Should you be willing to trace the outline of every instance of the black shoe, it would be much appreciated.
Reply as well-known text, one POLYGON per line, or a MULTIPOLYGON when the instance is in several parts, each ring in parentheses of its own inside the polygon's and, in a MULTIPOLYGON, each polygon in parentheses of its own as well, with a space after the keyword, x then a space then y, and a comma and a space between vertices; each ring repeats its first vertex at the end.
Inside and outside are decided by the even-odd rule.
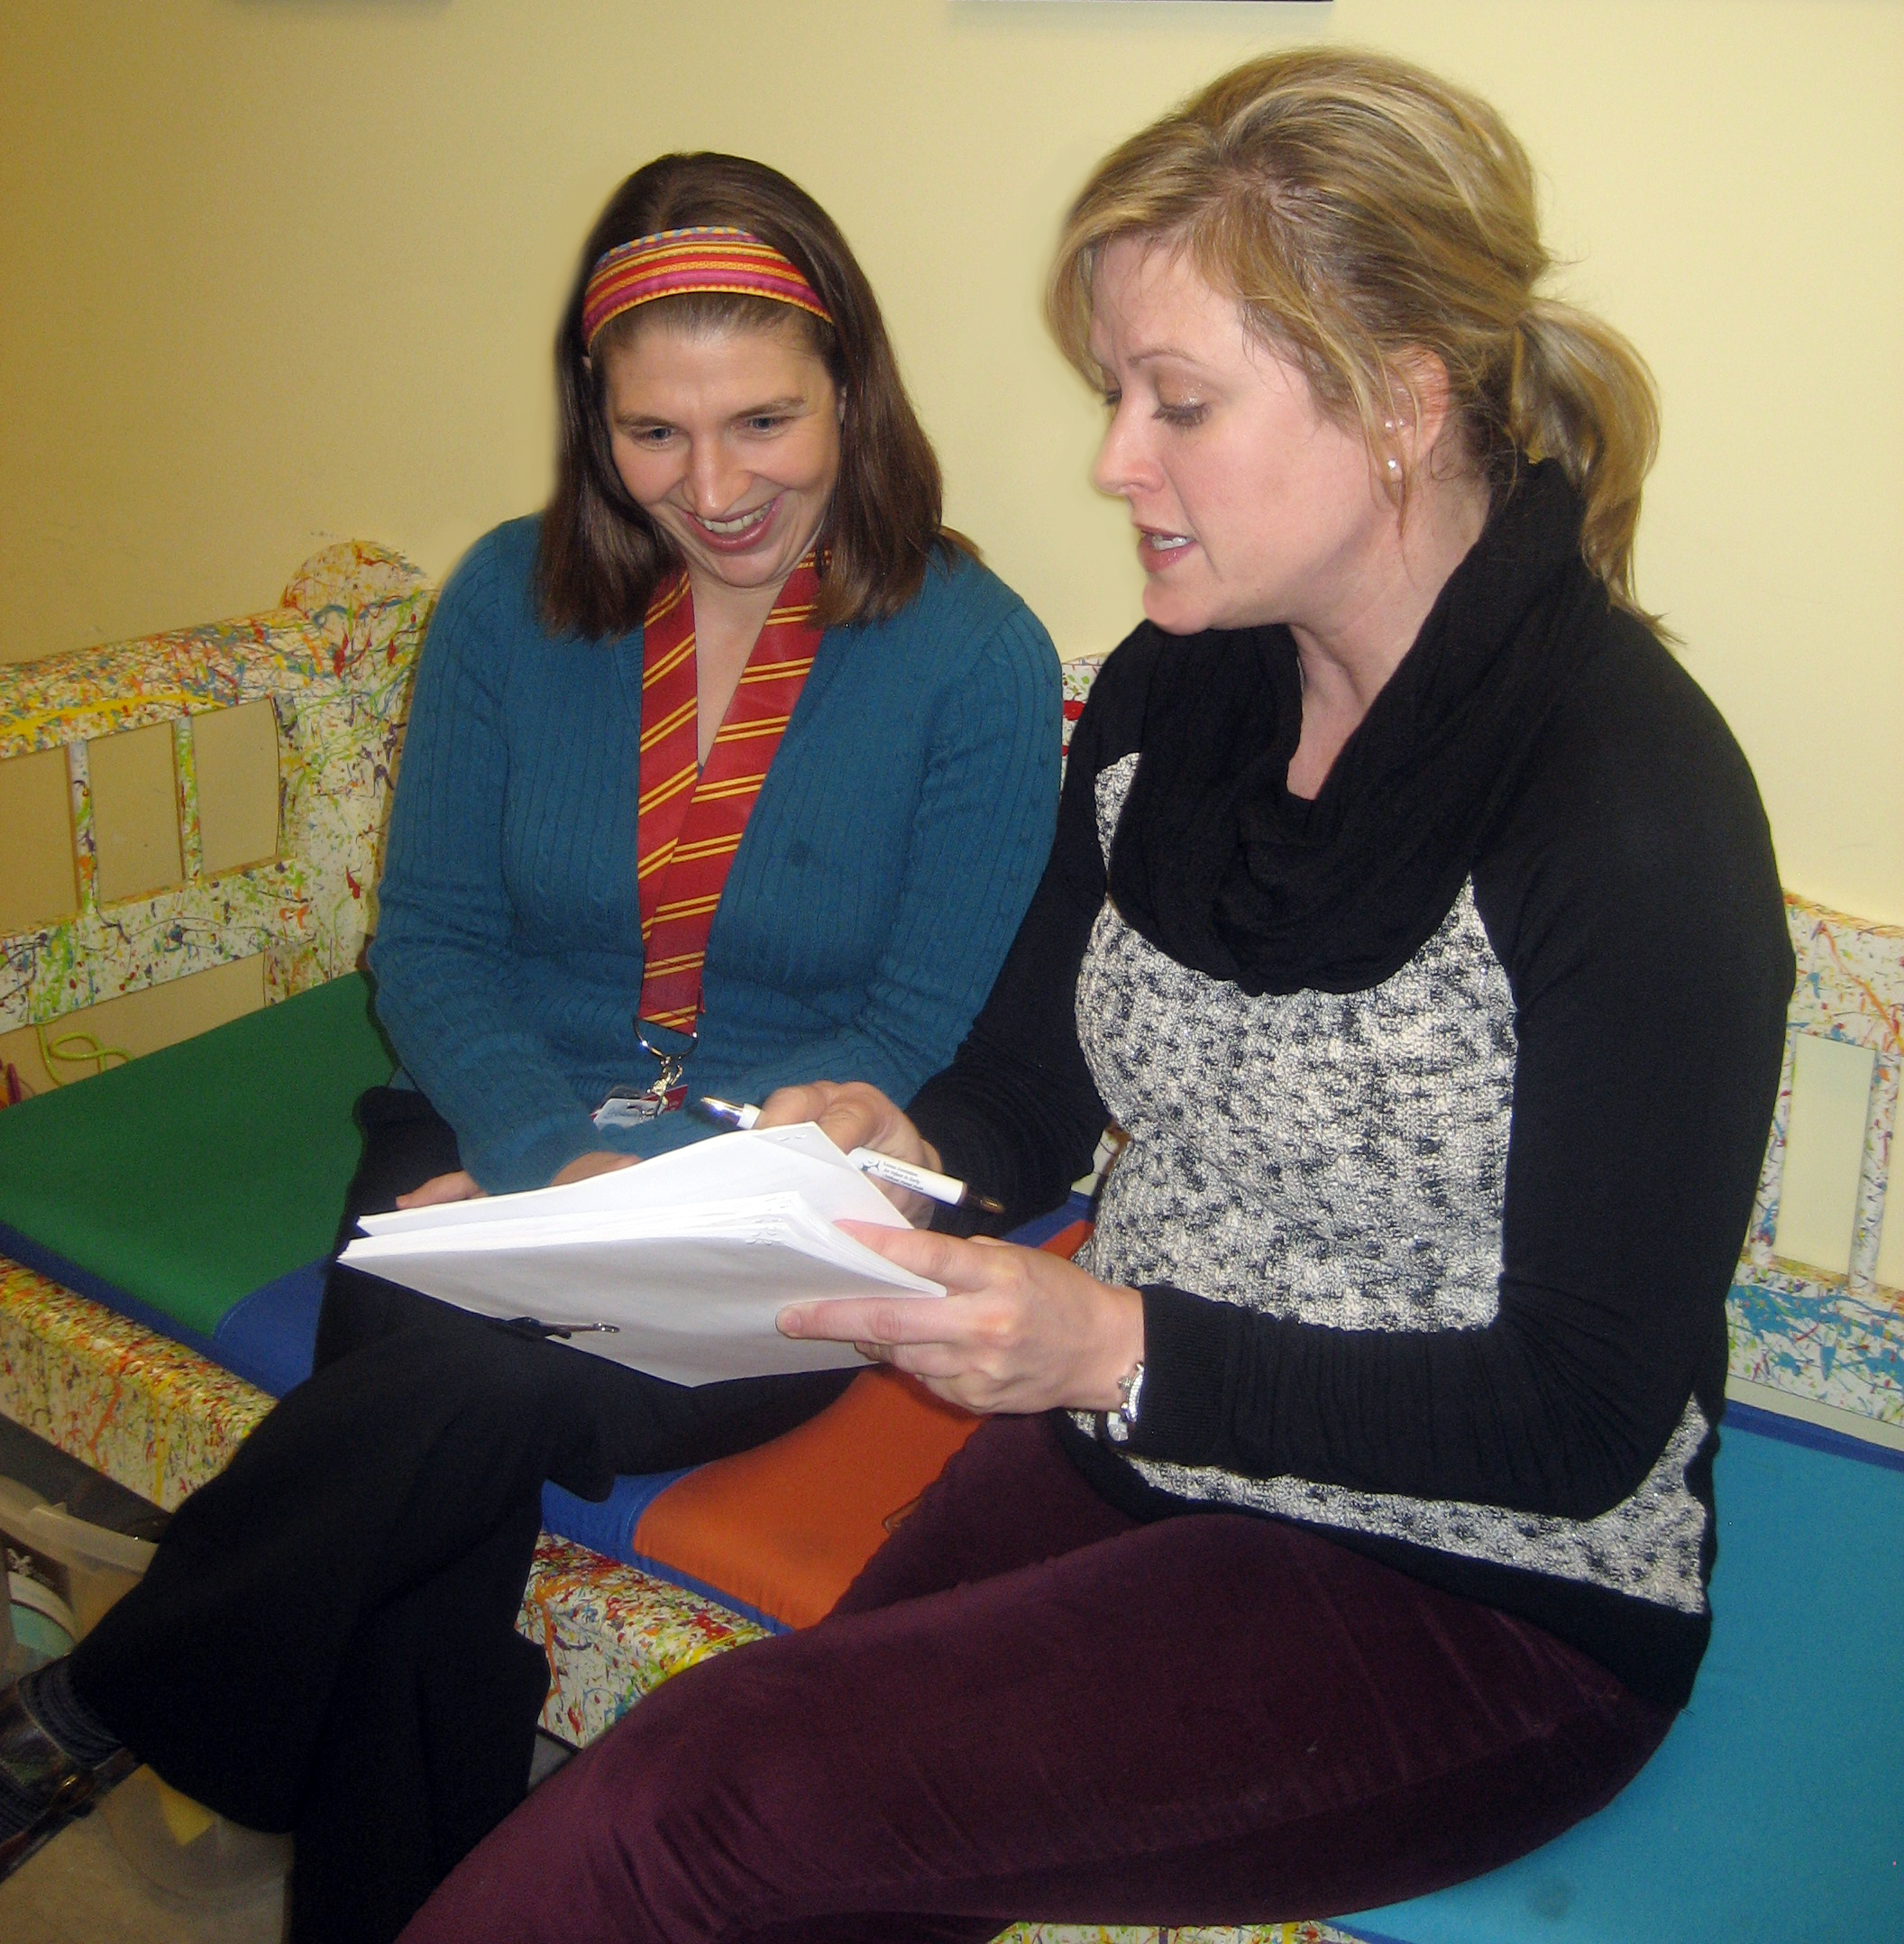
POLYGON ((0 1837, 0 1882, 6 1878, 66 1822, 87 1812, 95 1800, 137 1765, 128 1751, 121 1750, 95 1770, 69 1758, 34 1721, 14 1683, 0 1692, 0 1807, 11 1811, 0 1837))

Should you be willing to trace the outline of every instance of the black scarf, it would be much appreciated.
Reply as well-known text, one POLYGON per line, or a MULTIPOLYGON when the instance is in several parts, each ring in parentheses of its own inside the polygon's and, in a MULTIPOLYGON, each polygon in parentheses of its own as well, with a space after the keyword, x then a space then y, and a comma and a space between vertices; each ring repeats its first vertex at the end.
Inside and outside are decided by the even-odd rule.
POLYGON ((1524 469, 1436 601, 1414 643, 1341 750, 1313 804, 1289 796, 1286 774, 1300 737, 1302 692, 1294 638, 1283 626, 1162 638, 1144 720, 1141 758, 1113 842, 1108 871, 1110 894, 1130 925, 1174 958, 1255 994, 1365 990, 1398 971, 1445 920, 1496 818, 1515 791, 1530 751, 1555 704, 1603 638, 1607 596, 1580 555, 1581 504, 1556 463, 1524 469))

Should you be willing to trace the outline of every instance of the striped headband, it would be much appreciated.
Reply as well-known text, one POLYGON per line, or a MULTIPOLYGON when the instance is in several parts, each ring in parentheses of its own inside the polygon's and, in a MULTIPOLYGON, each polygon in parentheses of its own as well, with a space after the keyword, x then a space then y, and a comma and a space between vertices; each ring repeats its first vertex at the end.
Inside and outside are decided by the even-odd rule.
POLYGON ((694 292, 722 292, 760 297, 798 307, 830 324, 834 320, 797 266, 768 243, 736 226, 699 226, 665 231, 634 240, 606 252, 595 265, 583 296, 582 335, 587 346, 611 319, 635 307, 663 298, 694 292))

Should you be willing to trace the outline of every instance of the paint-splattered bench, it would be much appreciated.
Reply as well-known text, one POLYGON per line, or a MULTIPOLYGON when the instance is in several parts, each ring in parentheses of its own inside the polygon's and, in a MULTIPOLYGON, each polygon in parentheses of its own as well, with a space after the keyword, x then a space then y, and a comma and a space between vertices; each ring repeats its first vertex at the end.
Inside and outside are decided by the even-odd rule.
MULTIPOLYGON (((390 1068, 355 972, 413 662, 432 600, 416 570, 379 548, 334 547, 306 565, 270 614, 0 670, 0 758, 63 750, 77 871, 78 912, 0 939, 0 1029, 53 1021, 93 1002, 247 958, 261 958, 267 1009, 0 1117, 0 1410, 166 1507, 215 1472, 307 1357, 321 1264, 355 1151, 348 1105, 390 1068), (179 884, 119 900, 100 898, 90 751, 105 738, 160 724, 170 734, 179 884), (270 703, 280 777, 276 855, 228 870, 206 869, 196 756, 206 717, 257 701, 270 703)), ((1734 1410, 1718 1472, 1723 1534, 1714 1646, 1691 1708, 1643 1776, 1606 1813, 1511 1869, 1412 1906, 1316 1924, 1174 1933, 1230 1944, 1308 1944, 1331 1937, 1452 1939, 1872 1938, 1904 1933, 1894 1751, 1904 1738, 1904 1685, 1881 1617, 1904 1607, 1896 1536, 1904 1501, 1904 1212, 1884 1223, 1884 1190, 1904 1053, 1904 935, 1791 903, 1801 972, 1778 1121, 1732 1307, 1734 1410)), ((670 1673, 776 1623, 732 1590, 725 1601, 631 1563, 652 1536, 654 1492, 633 1487, 605 1509, 555 1505, 552 1520, 601 1549, 545 1534, 520 1623, 546 1647, 554 1676, 545 1724, 570 1741, 588 1741, 670 1673)), ((1156 1932, 1027 1924, 1020 1944, 1149 1939, 1156 1932)), ((869 1438, 887 1434, 890 1398, 858 1401, 869 1438)), ((1091 671, 1066 670, 1073 712, 1091 671)))

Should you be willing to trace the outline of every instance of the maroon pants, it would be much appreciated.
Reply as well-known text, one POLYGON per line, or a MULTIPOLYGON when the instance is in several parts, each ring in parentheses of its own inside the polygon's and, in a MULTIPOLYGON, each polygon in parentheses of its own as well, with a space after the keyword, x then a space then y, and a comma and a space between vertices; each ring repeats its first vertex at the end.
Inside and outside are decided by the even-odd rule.
POLYGON ((1270 1519, 1213 1513, 1135 1525, 1084 1484, 1044 1418, 995 1420, 976 1435, 819 1626, 719 1656, 678 1676, 548 1782, 462 1862, 404 1933, 410 1944, 542 1939, 742 1940, 988 1939, 1013 1919, 1191 1925, 1324 1917, 1425 1892, 1512 1859, 1604 1804, 1635 1774, 1665 1734, 1671 1711, 1635 1698, 1599 1665, 1529 1624, 1438 1591, 1304 1530, 1270 1519))

